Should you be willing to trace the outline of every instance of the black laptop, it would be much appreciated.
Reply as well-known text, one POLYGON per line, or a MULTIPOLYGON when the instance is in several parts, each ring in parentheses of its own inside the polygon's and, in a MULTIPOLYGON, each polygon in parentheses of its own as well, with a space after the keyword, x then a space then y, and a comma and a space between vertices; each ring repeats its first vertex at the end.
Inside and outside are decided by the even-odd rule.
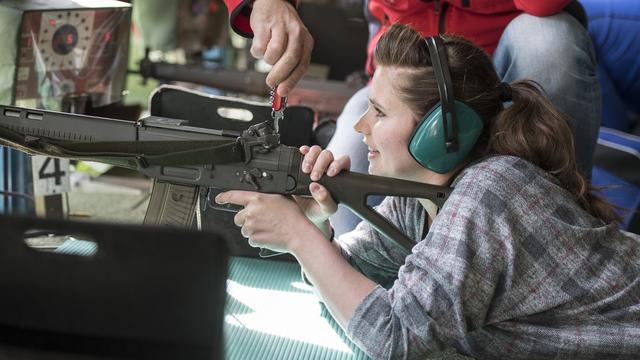
POLYGON ((227 242, 218 234, 174 229, 50 220, 0 215, 0 359, 110 359, 129 358, 152 359, 218 359, 223 357, 223 324, 228 254, 227 242), (66 243, 56 251, 40 251, 26 244, 34 234, 74 235, 76 243, 71 247, 66 243), (69 251, 60 251, 66 246, 69 251))

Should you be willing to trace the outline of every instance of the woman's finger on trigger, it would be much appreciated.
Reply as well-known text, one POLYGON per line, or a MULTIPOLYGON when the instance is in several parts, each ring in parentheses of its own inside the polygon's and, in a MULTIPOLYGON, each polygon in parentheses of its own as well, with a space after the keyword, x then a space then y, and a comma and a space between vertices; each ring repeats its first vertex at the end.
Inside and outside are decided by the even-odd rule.
POLYGON ((330 214, 334 213, 337 209, 337 205, 331 196, 328 190, 323 186, 317 183, 313 183, 309 185, 311 194, 314 199, 318 204, 324 213, 330 214))
POLYGON ((322 150, 315 163, 310 176, 311 180, 316 181, 322 177, 333 160, 333 155, 330 151, 326 150, 322 150))
POLYGON ((317 158, 322 150, 319 146, 315 145, 313 146, 312 146, 307 154, 305 154, 302 165, 302 169, 304 173, 310 173, 313 168, 313 166, 315 163, 317 158))
POLYGON ((239 227, 241 227, 243 226, 245 221, 246 211, 245 209, 242 209, 235 215, 233 220, 235 225, 239 227))

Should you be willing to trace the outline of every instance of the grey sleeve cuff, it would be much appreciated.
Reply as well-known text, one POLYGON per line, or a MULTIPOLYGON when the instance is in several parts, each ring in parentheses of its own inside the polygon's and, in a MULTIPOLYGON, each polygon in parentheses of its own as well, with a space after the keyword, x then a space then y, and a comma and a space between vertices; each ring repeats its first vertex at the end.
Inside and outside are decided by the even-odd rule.
POLYGON ((379 325, 377 322, 388 320, 383 314, 389 314, 391 311, 391 304, 385 300, 387 291, 382 286, 378 285, 370 292, 356 308, 347 326, 347 334, 354 342, 370 356, 376 358, 380 351, 384 348, 383 344, 387 343, 390 339, 379 339, 385 335, 379 332, 379 325))

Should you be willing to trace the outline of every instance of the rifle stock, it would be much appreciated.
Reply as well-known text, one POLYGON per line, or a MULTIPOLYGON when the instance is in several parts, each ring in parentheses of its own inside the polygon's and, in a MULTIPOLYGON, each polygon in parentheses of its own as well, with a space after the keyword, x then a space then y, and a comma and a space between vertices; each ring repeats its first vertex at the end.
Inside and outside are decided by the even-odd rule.
POLYGON ((318 182, 326 187, 334 199, 348 208, 362 219, 370 223, 377 231, 406 249, 411 249, 415 243, 408 238, 395 226, 367 205, 367 197, 371 195, 400 196, 428 199, 435 203, 438 207, 442 207, 452 190, 448 188, 410 181, 345 171, 334 177, 325 176, 318 182))

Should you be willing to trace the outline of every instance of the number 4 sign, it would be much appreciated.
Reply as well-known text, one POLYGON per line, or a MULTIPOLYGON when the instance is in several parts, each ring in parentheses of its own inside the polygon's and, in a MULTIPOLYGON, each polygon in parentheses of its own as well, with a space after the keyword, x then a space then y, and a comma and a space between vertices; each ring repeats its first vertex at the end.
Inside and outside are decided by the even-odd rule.
POLYGON ((32 156, 32 169, 34 189, 34 196, 43 196, 63 193, 64 192, 70 191, 69 168, 69 160, 67 159, 53 158, 39 155, 32 156))

